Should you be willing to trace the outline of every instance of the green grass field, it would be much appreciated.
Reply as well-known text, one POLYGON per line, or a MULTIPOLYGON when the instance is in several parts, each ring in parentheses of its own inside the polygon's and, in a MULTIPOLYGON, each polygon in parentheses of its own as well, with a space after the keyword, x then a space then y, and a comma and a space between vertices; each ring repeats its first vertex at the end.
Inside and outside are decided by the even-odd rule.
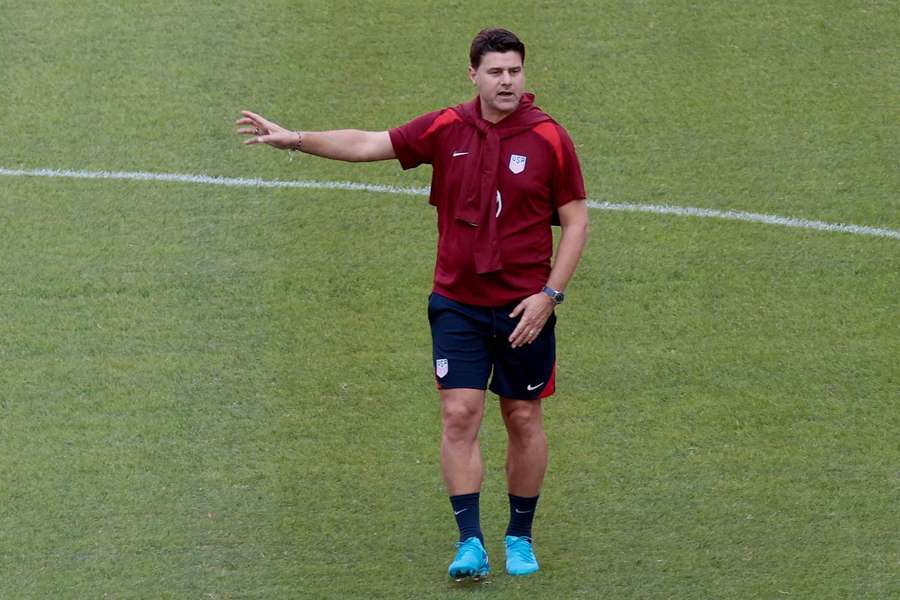
MULTIPOLYGON (((435 242, 434 212, 421 197, 332 190, 273 190, 174 183, 0 176, 0 598, 329 598, 890 599, 900 597, 900 241, 722 220, 594 210, 591 241, 559 316, 559 394, 545 404, 552 459, 534 530, 542 573, 519 580, 502 574, 502 536, 506 519, 503 427, 493 397, 481 432, 487 465, 481 515, 496 574, 481 584, 459 585, 445 577, 456 531, 438 469, 439 412, 433 385, 426 313, 435 242)), ((427 111, 467 100, 473 92, 465 74, 468 43, 481 27, 500 24, 518 32, 528 46, 528 87, 574 137, 592 200, 693 206, 900 229, 899 5, 889 1, 703 2, 290 2, 4 1, 0 7, 0 104, 5 110, 0 169, 108 170, 427 186, 428 168, 403 173, 395 162, 354 166, 241 146, 232 123, 247 108, 297 129, 389 128, 427 111)))

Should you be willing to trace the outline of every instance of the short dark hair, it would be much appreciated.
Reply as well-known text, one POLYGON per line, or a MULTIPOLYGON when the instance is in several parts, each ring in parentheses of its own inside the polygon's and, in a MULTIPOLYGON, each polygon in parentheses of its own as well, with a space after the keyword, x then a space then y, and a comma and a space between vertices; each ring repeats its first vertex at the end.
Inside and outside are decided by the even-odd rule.
POLYGON ((475 70, 479 67, 483 55, 489 52, 498 52, 502 53, 510 51, 515 51, 519 53, 524 65, 525 57, 525 46, 515 34, 507 30, 500 28, 492 28, 480 31, 473 40, 470 49, 470 64, 475 70))

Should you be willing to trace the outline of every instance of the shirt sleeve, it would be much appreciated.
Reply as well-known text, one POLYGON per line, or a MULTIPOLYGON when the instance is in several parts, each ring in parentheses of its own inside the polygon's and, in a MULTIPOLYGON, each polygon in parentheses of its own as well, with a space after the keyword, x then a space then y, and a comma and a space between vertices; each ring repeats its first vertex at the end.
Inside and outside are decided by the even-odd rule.
POLYGON ((553 186, 554 205, 558 207, 574 200, 586 199, 585 186, 579 160, 576 153, 573 142, 564 128, 557 126, 559 135, 558 162, 557 169, 554 177, 553 186))
POLYGON ((403 169, 410 169, 423 164, 432 164, 434 154, 434 136, 429 135, 435 122, 443 111, 435 111, 420 116, 405 124, 389 130, 390 139, 395 153, 403 169))

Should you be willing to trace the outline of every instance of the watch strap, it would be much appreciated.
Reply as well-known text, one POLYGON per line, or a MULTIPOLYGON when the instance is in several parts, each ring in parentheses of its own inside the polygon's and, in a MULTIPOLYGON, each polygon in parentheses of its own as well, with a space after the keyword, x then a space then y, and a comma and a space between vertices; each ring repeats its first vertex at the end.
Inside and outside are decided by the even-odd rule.
POLYGON ((562 303, 565 297, 564 293, 560 291, 548 286, 544 286, 542 292, 550 297, 553 301, 555 305, 562 303))

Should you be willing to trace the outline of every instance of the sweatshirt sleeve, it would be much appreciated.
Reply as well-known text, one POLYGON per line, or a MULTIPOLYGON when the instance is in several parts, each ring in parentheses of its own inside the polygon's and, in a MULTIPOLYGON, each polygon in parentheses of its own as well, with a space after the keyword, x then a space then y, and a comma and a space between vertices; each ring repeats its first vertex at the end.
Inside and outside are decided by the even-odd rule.
POLYGON ((397 158, 403 169, 410 169, 423 164, 432 164, 434 154, 434 142, 433 137, 430 133, 434 124, 438 119, 443 111, 436 111, 422 115, 403 125, 389 130, 390 139, 397 158))
POLYGON ((573 142, 564 128, 557 126, 560 141, 559 150, 561 155, 558 160, 558 167, 553 182, 555 206, 559 207, 573 200, 586 199, 585 186, 579 160, 575 150, 573 142))

